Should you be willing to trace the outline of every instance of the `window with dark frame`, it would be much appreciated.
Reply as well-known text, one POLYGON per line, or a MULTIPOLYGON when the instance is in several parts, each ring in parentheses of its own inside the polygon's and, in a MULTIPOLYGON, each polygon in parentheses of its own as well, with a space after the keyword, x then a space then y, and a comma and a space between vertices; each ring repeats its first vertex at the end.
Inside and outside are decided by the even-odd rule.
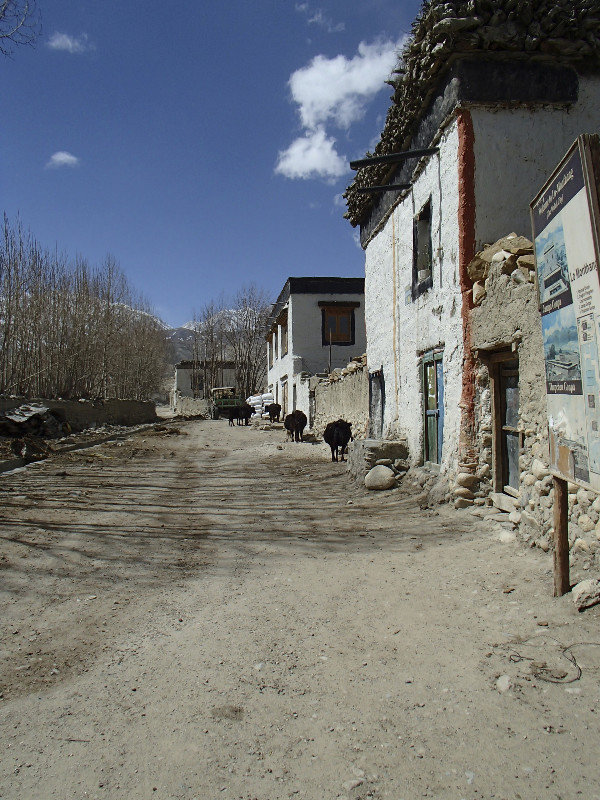
POLYGON ((282 357, 286 355, 288 351, 288 318, 287 312, 280 318, 279 323, 281 330, 281 353, 282 357))
POLYGON ((333 303, 329 304, 320 302, 322 317, 322 345, 327 346, 330 344, 339 346, 352 345, 355 343, 355 319, 354 310, 360 303, 333 303))
POLYGON ((273 366, 273 358, 274 354, 273 349, 273 337, 274 336, 270 335, 267 340, 268 360, 268 366, 270 370, 273 366))
POLYGON ((429 199, 413 220, 413 261, 412 294, 414 299, 432 287, 433 283, 432 274, 432 208, 431 197, 429 199))

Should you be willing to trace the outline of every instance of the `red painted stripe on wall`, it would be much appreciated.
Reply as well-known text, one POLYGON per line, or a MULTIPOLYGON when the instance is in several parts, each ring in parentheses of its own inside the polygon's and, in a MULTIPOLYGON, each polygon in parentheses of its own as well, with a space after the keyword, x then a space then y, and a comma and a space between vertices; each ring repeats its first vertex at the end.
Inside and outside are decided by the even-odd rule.
POLYGON ((473 307, 472 296, 472 284, 467 271, 468 265, 475 255, 475 224, 476 216, 475 193, 475 161, 474 148, 475 138, 471 112, 467 109, 460 109, 457 114, 458 138, 458 188, 459 192, 458 215, 459 245, 459 275, 462 303, 461 309, 463 342, 463 363, 461 401, 461 424, 459 440, 459 464, 466 468, 475 463, 476 457, 474 445, 475 425, 475 360, 472 350, 471 312, 473 307))

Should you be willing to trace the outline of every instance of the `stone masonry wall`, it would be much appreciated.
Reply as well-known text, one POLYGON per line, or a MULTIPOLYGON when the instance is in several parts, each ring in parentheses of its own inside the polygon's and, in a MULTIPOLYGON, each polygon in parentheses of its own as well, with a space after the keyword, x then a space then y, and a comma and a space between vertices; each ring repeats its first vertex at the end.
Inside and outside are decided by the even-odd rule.
POLYGON ((201 415, 208 416, 210 411, 210 404, 208 400, 200 398, 193 398, 177 396, 175 405, 172 404, 173 411, 179 416, 194 416, 201 415))
POLYGON ((315 416, 312 430, 321 437, 327 424, 340 418, 344 419, 352 424, 352 431, 355 438, 363 438, 367 435, 369 414, 369 395, 368 372, 366 368, 366 356, 361 356, 351 361, 345 368, 335 371, 327 378, 321 379, 315 388, 315 416))
MULTIPOLYGON (((476 398, 477 428, 479 432, 479 462, 475 476, 461 481, 460 474, 453 492, 455 505, 463 506, 471 504, 482 505, 488 502, 492 489, 492 401, 489 362, 491 353, 510 348, 519 357, 519 428, 522 442, 519 459, 519 497, 501 496, 522 541, 547 551, 551 548, 553 529, 553 497, 552 478, 549 472, 544 358, 538 300, 534 280, 535 261, 531 241, 511 234, 477 254, 469 268, 470 277, 474 280, 473 295, 475 306, 472 313, 473 348, 479 351, 476 378, 476 398)), ((572 555, 581 553, 583 569, 589 568, 600 548, 600 496, 569 483, 569 539, 572 555)))
POLYGON ((16 398, 0 398, 0 412, 4 412, 18 407, 25 403, 40 403, 50 409, 59 409, 65 412, 66 418, 74 430, 84 428, 94 424, 101 425, 105 424, 122 425, 128 426, 154 422, 157 420, 155 404, 151 402, 112 399, 108 400, 83 401, 32 399, 16 398))

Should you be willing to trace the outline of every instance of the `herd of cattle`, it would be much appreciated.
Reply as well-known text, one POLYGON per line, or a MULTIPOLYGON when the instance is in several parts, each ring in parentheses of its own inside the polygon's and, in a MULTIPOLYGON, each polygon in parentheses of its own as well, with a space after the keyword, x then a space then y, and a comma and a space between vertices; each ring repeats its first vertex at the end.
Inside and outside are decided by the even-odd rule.
MULTIPOLYGON (((344 461, 344 455, 347 451, 348 444, 353 438, 351 431, 351 424, 339 418, 336 422, 331 422, 326 426, 323 436, 324 440, 331 448, 332 461, 338 461, 338 454, 341 461, 344 461)), ((283 423, 289 439, 296 442, 304 442, 303 433, 307 423, 307 417, 302 411, 296 410, 284 417, 283 423)), ((238 425, 249 425, 249 421, 253 413, 253 408, 246 403, 229 409, 229 425, 234 426, 236 421, 238 425)), ((273 403, 266 407, 270 422, 279 422, 281 413, 281 404, 273 403)))

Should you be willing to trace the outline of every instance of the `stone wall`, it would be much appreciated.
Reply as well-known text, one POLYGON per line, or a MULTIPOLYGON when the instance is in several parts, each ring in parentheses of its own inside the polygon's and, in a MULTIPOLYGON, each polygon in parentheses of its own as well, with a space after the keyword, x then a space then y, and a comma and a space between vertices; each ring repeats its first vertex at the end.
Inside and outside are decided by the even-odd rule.
POLYGON ((365 476, 376 464, 382 464, 393 470, 398 480, 405 475, 410 465, 408 447, 405 439, 396 441, 365 438, 366 439, 356 439, 350 443, 348 450, 348 470, 350 474, 359 485, 364 485, 365 476))
POLYGON ((321 379, 314 388, 314 403, 315 415, 312 427, 315 433, 321 437, 327 424, 341 418, 351 423, 354 438, 363 438, 367 435, 369 414, 369 395, 368 372, 366 368, 366 355, 355 359, 342 369, 337 370, 325 379, 321 379))
POLYGON ((157 420, 155 404, 151 402, 112 399, 108 400, 80 401, 33 399, 26 399, 18 398, 0 398, 0 412, 4 412, 18 407, 26 403, 40 403, 50 409, 58 409, 64 411, 67 420, 74 430, 81 429, 94 425, 102 425, 106 424, 128 426, 154 422, 157 420))
MULTIPOLYGON (((473 280, 472 345, 477 354, 475 407, 478 436, 478 462, 475 478, 468 476, 453 489, 452 496, 456 505, 484 504, 492 500, 509 512, 510 518, 523 541, 546 551, 550 549, 553 531, 553 489, 549 466, 544 358, 537 293, 535 286, 533 246, 527 239, 513 235, 500 240, 477 255, 468 269, 473 280), (519 480, 518 497, 494 494, 493 451, 493 402, 490 375, 494 354, 504 351, 519 357, 519 428, 521 443, 519 459, 519 480)), ((569 540, 573 553, 582 553, 584 569, 589 566, 600 547, 600 496, 569 482, 569 540)))
POLYGON ((209 414, 210 404, 208 400, 200 398, 193 398, 181 396, 177 396, 172 404, 172 409, 175 414, 179 416, 208 416, 209 414))

